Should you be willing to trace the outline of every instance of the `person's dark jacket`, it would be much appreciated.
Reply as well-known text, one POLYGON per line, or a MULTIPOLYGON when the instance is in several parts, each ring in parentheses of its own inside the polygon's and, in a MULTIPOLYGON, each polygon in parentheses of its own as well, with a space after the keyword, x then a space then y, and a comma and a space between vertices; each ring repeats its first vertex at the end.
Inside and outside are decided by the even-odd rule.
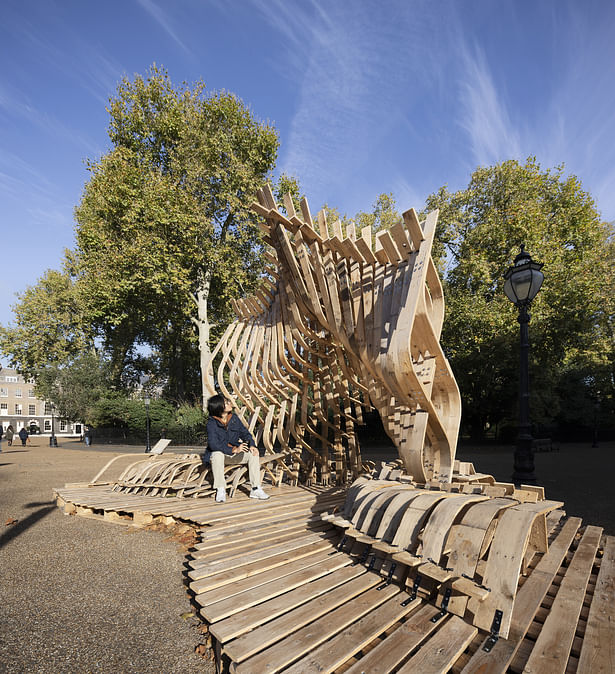
POLYGON ((22 441, 26 439, 28 437, 28 433, 25 427, 22 427, 19 432, 18 435, 22 441))
POLYGON ((202 457, 203 463, 208 463, 212 452, 219 451, 227 455, 232 455, 232 446, 238 446, 242 442, 246 442, 249 447, 256 445, 252 436, 247 429, 236 415, 232 414, 230 420, 226 426, 214 417, 210 417, 207 423, 208 448, 202 457))

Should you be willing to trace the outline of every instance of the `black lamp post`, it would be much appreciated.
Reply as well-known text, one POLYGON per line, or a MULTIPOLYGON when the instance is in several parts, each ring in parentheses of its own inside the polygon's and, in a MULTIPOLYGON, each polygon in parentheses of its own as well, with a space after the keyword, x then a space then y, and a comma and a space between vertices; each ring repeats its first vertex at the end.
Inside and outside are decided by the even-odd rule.
POLYGON ((520 254, 515 258, 513 266, 508 269, 505 275, 504 291, 509 300, 515 304, 519 311, 518 320, 520 324, 520 368, 519 391, 519 424, 517 442, 514 457, 514 472, 511 480, 517 485, 524 483, 531 484, 536 481, 534 470, 533 440, 531 432, 529 397, 529 326, 530 318, 529 307, 542 286, 544 275, 540 270, 544 265, 533 260, 522 244, 520 254))
POLYGON ((144 401, 146 412, 146 446, 145 453, 151 453, 150 436, 150 421, 149 412, 150 400, 149 396, 144 397, 144 401))
POLYGON ((52 403, 50 403, 51 413, 51 429, 50 446, 57 447, 57 439, 55 433, 55 405, 52 403))

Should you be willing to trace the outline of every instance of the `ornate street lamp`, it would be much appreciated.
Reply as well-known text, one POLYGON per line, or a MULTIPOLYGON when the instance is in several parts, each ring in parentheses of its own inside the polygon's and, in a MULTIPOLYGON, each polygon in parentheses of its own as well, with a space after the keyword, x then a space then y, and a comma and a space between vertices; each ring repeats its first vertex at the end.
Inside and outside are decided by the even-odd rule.
POLYGON ((150 419, 149 414, 150 400, 149 396, 144 397, 144 401, 146 412, 146 446, 145 453, 151 453, 150 436, 150 419))
POLYGON ((515 304, 519 311, 518 320, 520 324, 520 367, 519 390, 519 424, 517 442, 514 457, 514 472, 511 480, 517 485, 524 483, 530 484, 536 481, 534 473, 533 439, 531 433, 529 398, 529 326, 530 318, 529 307, 542 286, 544 276, 541 270, 544 264, 533 261, 522 245, 520 254, 515 258, 513 266, 508 269, 504 276, 505 281, 504 291, 509 300, 515 304))

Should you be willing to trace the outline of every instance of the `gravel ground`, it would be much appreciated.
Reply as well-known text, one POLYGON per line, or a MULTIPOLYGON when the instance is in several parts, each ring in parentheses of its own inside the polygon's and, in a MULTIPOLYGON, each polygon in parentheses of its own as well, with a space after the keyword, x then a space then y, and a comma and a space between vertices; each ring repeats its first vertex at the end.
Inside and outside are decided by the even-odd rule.
POLYGON ((193 611, 184 581, 185 553, 164 534, 75 516, 66 516, 53 502, 51 488, 91 479, 108 460, 121 451, 136 451, 128 448, 83 451, 83 446, 62 439, 60 448, 50 448, 45 438, 37 438, 27 447, 2 445, 0 462, 0 671, 61 674, 99 672, 211 673, 214 665, 194 653, 196 646, 205 640, 195 618, 186 616, 193 611))

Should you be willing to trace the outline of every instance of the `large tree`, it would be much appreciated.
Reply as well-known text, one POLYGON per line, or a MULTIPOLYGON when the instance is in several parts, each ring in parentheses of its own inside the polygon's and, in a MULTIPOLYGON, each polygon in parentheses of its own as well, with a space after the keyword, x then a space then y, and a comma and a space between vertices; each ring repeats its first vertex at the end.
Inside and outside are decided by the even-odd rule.
POLYGON ((445 186, 427 199, 427 209, 440 208, 440 214, 435 253, 445 278, 447 312, 442 339, 460 386, 464 405, 464 427, 479 437, 487 425, 514 418, 518 361, 518 328, 516 310, 503 294, 503 274, 523 244, 535 259, 544 263, 545 283, 531 310, 531 368, 534 420, 545 424, 561 418, 566 402, 562 387, 571 372, 583 372, 585 381, 598 372, 595 364, 612 362, 613 340, 608 330, 613 318, 612 298, 614 263, 611 226, 601 220, 593 201, 575 176, 565 175, 563 167, 543 171, 535 159, 529 158, 525 164, 509 161, 473 172, 468 188, 451 194, 445 186))
MULTIPOLYGON (((149 344, 167 374, 169 395, 180 399, 189 393, 185 374, 198 369, 198 354, 204 363, 210 354, 210 341, 229 322, 231 298, 252 288, 260 272, 262 247, 256 221, 248 206, 274 166, 278 144, 277 134, 269 124, 259 121, 237 96, 223 92, 207 93, 202 83, 174 88, 166 71, 153 67, 147 75, 123 80, 109 106, 111 152, 89 166, 92 175, 77 211, 76 248, 73 268, 79 297, 99 333, 111 349, 115 365, 121 369, 135 344, 149 344)), ((212 377, 212 372, 202 372, 203 383, 212 377)))

